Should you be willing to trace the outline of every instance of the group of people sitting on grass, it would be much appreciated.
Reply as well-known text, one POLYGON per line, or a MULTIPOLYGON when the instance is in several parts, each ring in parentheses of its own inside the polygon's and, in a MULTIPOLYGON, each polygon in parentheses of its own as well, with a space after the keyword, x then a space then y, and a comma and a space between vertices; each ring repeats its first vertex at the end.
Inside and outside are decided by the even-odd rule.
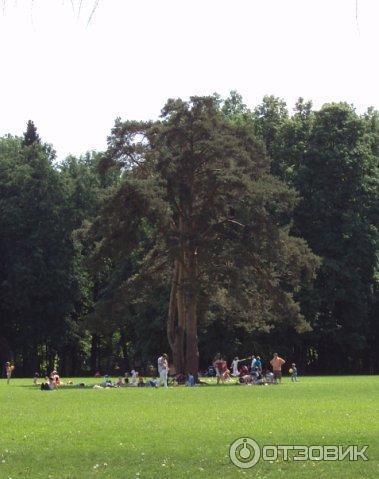
MULTIPOLYGON (((249 357, 241 359, 235 357, 229 368, 224 358, 218 353, 215 358, 212 365, 203 374, 203 376, 216 376, 217 384, 222 384, 235 378, 238 378, 237 384, 254 385, 259 385, 280 384, 282 376, 282 368, 286 361, 277 355, 275 352, 270 362, 271 370, 264 368, 263 363, 260 357, 253 355, 249 357)), ((168 356, 164 354, 158 358, 157 365, 159 378, 155 379, 151 378, 146 380, 133 369, 130 374, 125 373, 124 377, 119 377, 118 381, 113 381, 107 376, 104 377, 104 381, 99 385, 94 386, 95 388, 118 387, 152 387, 185 385, 191 387, 197 385, 202 385, 207 383, 198 379, 196 380, 192 374, 177 374, 169 378, 168 356)), ((292 381, 297 381, 297 368, 294 362, 288 372, 289 372, 292 381)), ((97 373, 98 378, 101 373, 97 373)))
POLYGON ((57 371, 53 370, 50 375, 46 376, 44 382, 43 380, 41 384, 39 384, 39 377, 40 379, 39 373, 35 373, 34 377, 33 382, 35 385, 39 385, 41 390, 54 390, 59 388, 62 384, 61 379, 57 371))
POLYGON ((104 379, 101 384, 94 385, 94 389, 99 388, 136 387, 158 387, 158 379, 148 378, 145 380, 143 376, 140 376, 138 372, 133 370, 129 373, 125 371, 124 377, 119 377, 117 381, 113 381, 108 375, 104 375, 104 379))
MULTIPOLYGON (((271 367, 272 371, 264 367, 264 364, 260 357, 254 355, 241 359, 237 357, 234 358, 229 368, 226 360, 219 353, 215 356, 213 363, 203 375, 206 376, 215 376, 217 384, 222 384, 233 379, 237 379, 237 384, 252 385, 261 385, 280 384, 282 377, 282 367, 287 362, 275 353, 269 363, 271 367)), ((169 378, 169 367, 167 354, 162 354, 157 361, 157 368, 159 377, 155 378, 154 371, 151 371, 150 377, 145 378, 134 369, 130 373, 125 372, 124 377, 120 376, 117 381, 113 381, 108 375, 105 375, 102 382, 93 386, 94 389, 129 387, 150 387, 186 385, 190 387, 207 383, 195 378, 193 374, 178 374, 169 378)), ((40 376, 36 372, 33 380, 34 384, 40 386, 40 390, 54 390, 59 388, 63 384, 57 370, 53 370, 50 375, 47 375, 42 383, 39 382, 40 376)), ((288 371, 293 382, 297 382, 297 377, 298 371, 295 363, 292 364, 288 371)), ((85 387, 85 383, 78 383, 77 387, 85 387)), ((100 372, 96 372, 95 377, 101 377, 100 372)), ((70 380, 67 385, 74 385, 70 380)))
MULTIPOLYGON (((135 370, 134 369, 129 373, 125 372, 124 377, 119 377, 117 381, 112 381, 108 375, 104 376, 104 379, 102 383, 93 387, 96 389, 102 388, 123 387, 152 387, 157 388, 160 386, 168 387, 168 385, 174 386, 181 385, 185 385, 190 387, 195 386, 196 382, 194 376, 191 374, 186 375, 182 374, 178 374, 170 378, 168 376, 169 369, 168 366, 168 359, 167 355, 162 355, 158 360, 158 370, 159 378, 150 377, 146 378, 146 379, 135 370)), ((101 373, 98 373, 94 376, 99 377, 101 373)))
MULTIPOLYGON (((102 384, 95 386, 104 388, 110 387, 124 387, 128 386, 137 387, 157 387, 161 386, 168 387, 168 376, 169 370, 168 359, 168 355, 165 353, 158 358, 157 363, 157 367, 159 378, 157 379, 150 378, 145 382, 144 378, 134 369, 130 372, 130 375, 126 372, 123 377, 119 377, 118 382, 112 382, 109 376, 105 376, 102 384)), ((152 376, 154 376, 155 369, 153 367, 150 371, 152 376)), ((192 381, 190 377, 189 380, 191 382, 195 382, 192 376, 192 381)), ((98 373, 94 376, 100 376, 100 373, 98 373)))
MULTIPOLYGON (((275 353, 270 361, 271 371, 263 367, 263 363, 260 357, 253 355, 249 357, 241 359, 235 357, 229 369, 224 358, 218 353, 214 359, 212 367, 217 380, 217 384, 224 383, 233 377, 238 378, 240 384, 255 385, 259 385, 280 384, 282 377, 282 368, 286 361, 280 357, 275 353)), ((293 382, 297 382, 297 368, 295 363, 292 363, 289 373, 293 382)))

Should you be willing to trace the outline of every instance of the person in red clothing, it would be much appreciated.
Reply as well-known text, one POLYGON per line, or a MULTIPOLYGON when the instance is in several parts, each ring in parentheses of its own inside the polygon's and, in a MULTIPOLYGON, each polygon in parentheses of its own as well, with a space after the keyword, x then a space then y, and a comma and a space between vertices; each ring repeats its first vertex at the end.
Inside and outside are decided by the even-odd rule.
POLYGON ((230 375, 230 371, 228 368, 227 363, 223 358, 223 363, 221 368, 222 370, 222 382, 230 380, 231 376, 230 375))
POLYGON ((273 370, 274 378, 276 382, 277 383, 281 383, 282 373, 281 369, 284 364, 285 364, 285 360, 279 357, 278 353, 274 353, 272 360, 270 362, 271 365, 273 370))
POLYGON ((225 373, 227 370, 227 365, 225 360, 219 355, 217 355, 214 360, 213 365, 216 371, 217 384, 221 383, 220 382, 224 383, 225 377, 225 373))

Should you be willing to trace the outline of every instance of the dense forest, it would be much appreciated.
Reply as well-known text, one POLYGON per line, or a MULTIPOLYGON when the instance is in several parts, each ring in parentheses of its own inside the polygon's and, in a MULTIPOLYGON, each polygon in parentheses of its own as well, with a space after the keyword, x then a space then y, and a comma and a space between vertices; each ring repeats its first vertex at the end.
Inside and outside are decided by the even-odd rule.
POLYGON ((249 109, 236 91, 226 99, 214 96, 168 100, 158 120, 148 122, 117 119, 108 139, 108 150, 57 161, 53 146, 42 141, 33 122, 29 120, 23 138, 7 135, 0 138, 0 361, 14 360, 18 377, 58 367, 63 376, 123 371, 136 367, 142 369, 155 362, 157 354, 167 351, 176 371, 196 373, 208 366, 217 351, 229 358, 256 353, 265 358, 274 351, 297 363, 301 373, 379 373, 379 361, 376 353, 379 336, 378 256, 379 174, 379 115, 373 108, 359 115, 351 104, 330 102, 317 111, 300 97, 292 113, 281 99, 267 95, 259 106, 249 109))

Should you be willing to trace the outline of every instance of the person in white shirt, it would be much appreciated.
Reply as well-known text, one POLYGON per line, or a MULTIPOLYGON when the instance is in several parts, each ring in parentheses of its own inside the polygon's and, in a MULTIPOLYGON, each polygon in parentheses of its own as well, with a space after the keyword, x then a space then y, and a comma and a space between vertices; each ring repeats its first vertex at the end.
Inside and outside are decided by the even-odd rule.
POLYGON ((168 386, 167 382, 168 376, 168 369, 169 371, 168 362, 168 358, 167 354, 161 354, 163 355, 159 357, 157 362, 159 378, 159 381, 158 386, 162 385, 167 388, 168 386))
POLYGON ((240 361, 238 357, 235 357, 231 364, 232 374, 232 376, 236 377, 239 376, 238 364, 241 360, 240 361))
POLYGON ((138 382, 138 372, 134 370, 132 370, 131 373, 131 386, 137 386, 138 382))

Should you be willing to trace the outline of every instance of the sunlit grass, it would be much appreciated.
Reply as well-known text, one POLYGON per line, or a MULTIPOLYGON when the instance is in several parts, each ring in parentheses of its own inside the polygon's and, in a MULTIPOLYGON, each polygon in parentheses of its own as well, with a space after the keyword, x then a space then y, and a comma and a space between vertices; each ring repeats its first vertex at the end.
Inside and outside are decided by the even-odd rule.
MULTIPOLYGON (((180 387, 165 389, 141 388, 127 388, 99 390, 68 387, 53 392, 41 391, 31 385, 32 380, 15 380, 7 387, 5 380, 0 381, 0 479, 17 478, 74 479, 99 478, 226 478, 243 477, 266 478, 379 478, 379 376, 366 377, 335 377, 301 378, 300 383, 292 384, 288 378, 279 386, 205 386, 192 388, 180 387), (292 462, 259 462, 252 470, 240 470, 231 464, 228 453, 230 443, 240 436, 252 437, 260 444, 368 445, 368 462, 292 462)), ((96 383, 94 378, 75 382, 96 383)))

